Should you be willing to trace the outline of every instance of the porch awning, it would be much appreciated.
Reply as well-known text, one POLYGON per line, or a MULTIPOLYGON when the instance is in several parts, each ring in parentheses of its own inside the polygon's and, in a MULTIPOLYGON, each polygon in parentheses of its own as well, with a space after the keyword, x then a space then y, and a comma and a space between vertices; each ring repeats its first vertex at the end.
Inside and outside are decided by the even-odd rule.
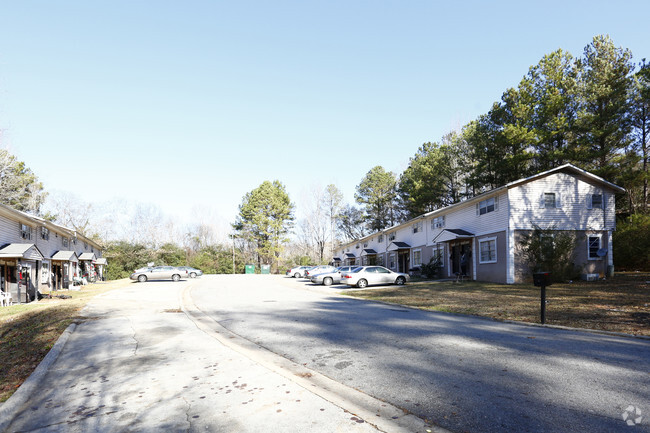
POLYGON ((341 258, 339 257, 333 257, 333 261, 338 262, 342 261, 341 260, 341 258))
POLYGON ((76 263, 78 262, 78 258, 75 252, 71 251, 58 251, 58 252, 54 254, 51 258, 51 260, 67 261, 76 263))
POLYGON ((95 261, 96 259, 96 255, 95 257, 94 253, 83 253, 79 256, 79 260, 90 261, 95 261))
POLYGON ((356 256, 352 253, 347 253, 345 254, 346 258, 356 258, 356 256))
POLYGON ((410 245, 404 242, 391 242, 387 249, 389 251, 394 251, 399 250, 410 249, 411 247, 410 245))
POLYGON ((371 249, 363 249, 361 256, 374 255, 378 254, 377 253, 375 250, 371 249))
POLYGON ((105 258, 98 258, 95 263, 95 264, 100 265, 107 265, 107 259, 105 258))
POLYGON ((433 240, 434 243, 448 242, 448 241, 460 239, 466 239, 473 238, 474 234, 464 230, 460 229, 445 229, 439 233, 433 240))
POLYGON ((29 260, 43 260, 44 257, 38 248, 33 244, 26 244, 12 243, 0 249, 0 258, 21 258, 29 260))

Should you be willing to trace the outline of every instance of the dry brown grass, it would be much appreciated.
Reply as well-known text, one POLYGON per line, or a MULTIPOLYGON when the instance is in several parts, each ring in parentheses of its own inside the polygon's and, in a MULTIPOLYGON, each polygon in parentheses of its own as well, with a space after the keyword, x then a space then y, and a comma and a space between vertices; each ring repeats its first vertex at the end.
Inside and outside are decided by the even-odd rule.
POLYGON ((96 295, 130 284, 130 280, 117 280, 109 282, 101 282, 85 286, 79 291, 70 291, 64 290, 52 293, 52 299, 45 299, 29 304, 23 304, 0 308, 0 366, 2 366, 2 375, 0 375, 0 402, 5 402, 33 371, 45 356, 65 329, 74 321, 79 319, 79 311, 96 295), (61 299, 56 296, 70 296, 70 299, 61 299))
MULTIPOLYGON (((571 283, 555 284, 547 288, 546 324, 611 331, 650 336, 650 273, 618 273, 611 279, 595 282, 575 281, 571 283)), ((352 296, 383 301, 425 309, 483 316, 498 319, 540 323, 540 289, 531 284, 509 285, 468 281, 460 282, 416 281, 403 286, 347 292, 352 296)))

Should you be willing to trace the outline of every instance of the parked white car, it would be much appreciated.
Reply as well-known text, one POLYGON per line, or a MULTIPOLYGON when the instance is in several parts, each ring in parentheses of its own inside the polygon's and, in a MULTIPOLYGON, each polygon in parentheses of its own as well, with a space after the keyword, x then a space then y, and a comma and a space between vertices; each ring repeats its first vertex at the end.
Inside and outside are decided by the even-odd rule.
POLYGON ((313 268, 309 269, 305 272, 305 278, 310 279, 314 276, 318 274, 330 272, 333 272, 336 268, 336 267, 328 265, 320 265, 313 268))
POLYGON ((318 285, 323 285, 328 286, 333 284, 337 284, 341 283, 341 274, 344 272, 349 272, 358 267, 359 266, 343 266, 335 269, 331 272, 322 273, 315 275, 311 278, 311 282, 318 285))
POLYGON ((343 273, 341 279, 342 282, 348 285, 363 288, 369 285, 395 284, 402 285, 411 279, 407 273, 398 273, 381 266, 361 266, 349 272, 343 273))
POLYGON ((311 268, 313 266, 297 266, 287 270, 286 275, 292 277, 296 278, 300 278, 304 275, 306 270, 311 268))

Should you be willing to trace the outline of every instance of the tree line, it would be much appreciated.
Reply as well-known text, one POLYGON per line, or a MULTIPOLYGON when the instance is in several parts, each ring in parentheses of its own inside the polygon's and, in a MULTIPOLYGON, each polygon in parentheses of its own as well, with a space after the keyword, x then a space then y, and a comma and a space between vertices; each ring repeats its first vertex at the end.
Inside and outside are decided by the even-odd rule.
POLYGON ((394 224, 449 205, 511 182, 567 163, 571 163, 624 187, 627 193, 618 197, 617 208, 627 214, 648 213, 648 145, 650 130, 650 65, 645 59, 637 64, 633 63, 631 50, 617 47, 608 36, 596 36, 577 59, 561 48, 544 56, 537 65, 532 66, 516 87, 507 89, 489 111, 455 131, 449 132, 438 142, 428 142, 421 145, 405 170, 398 176, 379 167, 371 169, 357 187, 356 202, 361 208, 347 207, 341 215, 341 222, 349 220, 365 224, 369 231, 381 230, 394 224))
MULTIPOLYGON (((624 187, 627 191, 616 199, 620 218, 618 235, 633 239, 636 233, 646 233, 650 227, 648 196, 648 138, 650 131, 650 64, 644 60, 634 64, 630 50, 616 46, 608 36, 596 36, 578 58, 560 49, 546 55, 524 75, 516 87, 507 89, 489 111, 455 131, 445 134, 440 141, 423 143, 399 176, 377 165, 364 175, 356 189, 353 204, 345 203, 341 192, 334 184, 312 191, 307 202, 301 204, 305 217, 297 220, 295 214, 296 205, 291 201, 284 185, 278 180, 266 181, 243 197, 229 242, 217 241, 212 228, 205 224, 185 229, 174 238, 165 240, 156 234, 173 232, 156 210, 139 206, 124 224, 130 228, 129 239, 106 242, 105 256, 109 257, 109 275, 123 277, 135 268, 149 263, 196 266, 207 272, 242 272, 245 263, 271 264, 274 271, 281 271, 285 265, 329 262, 333 248, 338 242, 356 239, 426 213, 472 197, 485 191, 566 163, 571 163, 624 187)), ((0 156, 0 183, 3 203, 51 219, 101 241, 111 235, 97 227, 109 227, 106 221, 92 224, 88 206, 69 199, 60 199, 45 213, 39 211, 47 195, 37 177, 22 163, 5 151, 0 156)), ((650 262, 650 247, 637 238, 635 242, 615 242, 615 254, 631 266, 647 267, 650 262)))

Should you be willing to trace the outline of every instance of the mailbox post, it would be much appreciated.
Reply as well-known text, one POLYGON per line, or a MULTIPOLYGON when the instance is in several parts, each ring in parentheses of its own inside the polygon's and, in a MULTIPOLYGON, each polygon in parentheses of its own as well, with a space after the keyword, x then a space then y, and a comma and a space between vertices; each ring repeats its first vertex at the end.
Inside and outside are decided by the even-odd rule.
POLYGON ((534 285, 541 288, 541 305, 540 309, 541 319, 541 323, 545 325, 546 301, 546 287, 551 285, 551 272, 538 272, 533 274, 533 279, 534 285))

